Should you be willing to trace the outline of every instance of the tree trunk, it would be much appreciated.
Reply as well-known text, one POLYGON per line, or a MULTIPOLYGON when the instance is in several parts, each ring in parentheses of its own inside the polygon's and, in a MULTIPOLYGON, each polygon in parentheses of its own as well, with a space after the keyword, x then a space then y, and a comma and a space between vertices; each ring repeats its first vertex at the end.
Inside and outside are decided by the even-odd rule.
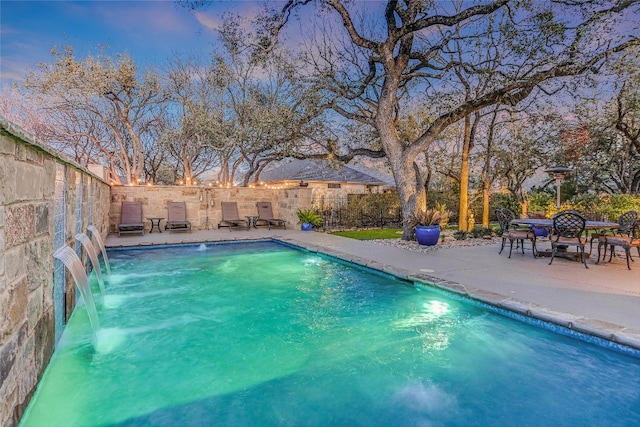
POLYGON ((484 228, 488 228, 490 221, 490 201, 489 184, 485 177, 483 181, 482 197, 483 203, 482 226, 484 228))
POLYGON ((471 117, 467 115, 464 122, 464 134, 463 147, 461 155, 460 185, 459 204, 459 230, 464 231, 470 231, 467 223, 469 203, 468 197, 469 177, 469 154, 471 142, 471 117))

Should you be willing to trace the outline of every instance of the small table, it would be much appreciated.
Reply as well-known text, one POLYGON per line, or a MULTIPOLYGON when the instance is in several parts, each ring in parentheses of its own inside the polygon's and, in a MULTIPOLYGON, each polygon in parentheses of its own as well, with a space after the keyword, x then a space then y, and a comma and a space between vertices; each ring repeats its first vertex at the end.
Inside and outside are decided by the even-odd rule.
POLYGON ((147 218, 151 223, 151 227, 149 233, 152 233, 155 226, 158 230, 161 234, 162 232, 160 226, 160 222, 165 218, 163 217, 147 217, 147 218))
POLYGON ((259 219, 259 216, 250 215, 246 215, 248 226, 247 224, 247 229, 249 229, 253 226, 255 229, 256 227, 256 220, 259 219))

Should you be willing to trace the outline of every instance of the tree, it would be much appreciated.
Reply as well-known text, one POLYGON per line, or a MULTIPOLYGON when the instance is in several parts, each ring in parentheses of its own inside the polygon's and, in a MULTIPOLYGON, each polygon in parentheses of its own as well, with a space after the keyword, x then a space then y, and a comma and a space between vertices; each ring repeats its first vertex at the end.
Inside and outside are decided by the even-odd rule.
POLYGON ((171 106, 166 116, 167 129, 160 135, 159 144, 178 165, 177 170, 187 183, 191 183, 202 174, 213 167, 215 160, 215 147, 225 125, 221 108, 225 78, 209 64, 204 64, 199 57, 182 57, 177 55, 169 61, 165 84, 166 96, 171 106))
MULTIPOLYGON (((359 15, 358 4, 339 0, 321 1, 316 13, 325 28, 308 57, 308 66, 313 68, 316 85, 323 88, 329 107, 346 118, 374 127, 378 133, 382 148, 391 165, 401 202, 404 220, 425 207, 426 195, 416 160, 448 127, 482 109, 499 104, 514 106, 538 91, 552 93, 565 78, 598 70, 609 58, 623 53, 628 47, 639 44, 637 36, 618 33, 608 26, 615 19, 633 17, 637 9, 636 1, 558 2, 520 2, 516 0, 496 0, 489 2, 454 2, 450 4, 412 0, 389 0, 378 17, 370 12, 359 15), (441 98, 450 100, 414 140, 407 144, 399 136, 397 122, 403 111, 405 94, 417 91, 439 106, 441 98), (498 64, 493 65, 489 75, 485 65, 465 56, 451 61, 447 53, 459 49, 464 52, 491 36, 496 49, 504 53, 498 64), (469 97, 452 81, 454 67, 463 67, 474 79, 492 78, 491 84, 469 97), (500 22, 499 35, 493 32, 493 21, 500 22), (331 17, 337 17, 333 28, 331 17)), ((279 13, 259 21, 261 37, 253 44, 258 52, 265 52, 274 47, 277 35, 283 31, 293 12, 314 2, 307 0, 290 0, 279 13)), ((334 157, 348 159, 352 153, 331 153, 334 157)), ((410 229, 406 225, 402 238, 410 239, 410 229)))
POLYGON ((555 128, 555 121, 548 129, 538 124, 548 120, 536 115, 526 114, 519 111, 512 111, 510 115, 497 125, 493 131, 492 149, 495 162, 493 169, 497 176, 497 179, 502 185, 514 198, 520 206, 520 211, 523 216, 527 214, 529 201, 525 182, 544 166, 549 164, 551 159, 558 156, 557 149, 552 142, 558 140, 552 133, 555 128))
POLYGON ((599 87, 612 87, 611 96, 605 99, 603 95, 587 99, 577 107, 576 115, 581 123, 585 123, 589 136, 588 142, 576 164, 577 168, 581 171, 580 182, 592 190, 609 193, 631 194, 640 192, 640 72, 637 65, 640 60, 640 52, 637 48, 625 59, 614 64, 612 68, 611 79, 604 80, 599 87))
POLYGON ((35 94, 47 99, 41 108, 49 123, 55 124, 57 144, 66 144, 87 153, 90 158, 98 158, 110 167, 112 179, 115 183, 121 183, 120 175, 129 183, 138 182, 142 175, 145 163, 144 139, 152 137, 154 127, 159 125, 159 116, 164 99, 157 74, 149 71, 140 76, 133 59, 126 55, 117 55, 113 58, 103 53, 97 56, 90 56, 80 61, 75 58, 73 48, 69 46, 60 51, 55 48, 51 52, 54 58, 53 64, 39 64, 38 71, 28 74, 25 86, 35 94))

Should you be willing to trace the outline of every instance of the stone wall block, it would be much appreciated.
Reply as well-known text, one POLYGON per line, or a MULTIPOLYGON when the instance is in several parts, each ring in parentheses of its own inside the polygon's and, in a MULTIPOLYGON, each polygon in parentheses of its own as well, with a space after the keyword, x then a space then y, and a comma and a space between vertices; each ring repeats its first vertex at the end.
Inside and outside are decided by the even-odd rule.
POLYGON ((14 191, 16 175, 16 164, 10 156, 0 156, 0 205, 5 206, 14 203, 15 199, 14 191))
POLYGON ((0 418, 0 426, 5 427, 14 427, 18 425, 18 421, 13 414, 13 409, 17 404, 17 384, 11 384, 12 388, 9 388, 10 384, 7 384, 0 387, 0 416, 7 414, 7 419, 0 418))
POLYGON ((35 207, 35 235, 38 236, 45 233, 49 233, 50 210, 49 209, 48 203, 44 202, 45 203, 38 203, 35 207))
POLYGON ((24 243, 35 236, 35 207, 31 204, 22 204, 10 206, 5 210, 5 248, 9 249, 19 244, 24 243))
POLYGON ((8 136, 4 134, 0 134, 0 154, 7 154, 12 156, 15 154, 16 146, 16 141, 8 136))
POLYGON ((16 381, 9 378, 10 374, 15 377, 14 368, 16 357, 16 350, 17 346, 15 342, 10 342, 0 348, 0 422, 2 426, 16 426, 18 421, 14 419, 14 409, 17 405, 18 387, 16 381))
MULTIPOLYGON (((5 275, 6 269, 5 267, 6 265, 5 247, 4 230, 1 226, 0 228, 0 278, 1 278, 5 275)), ((3 288, 4 287, 0 285, 0 293, 3 288)))
POLYGON ((21 324, 27 319, 28 308, 28 285, 26 276, 22 276, 17 280, 9 284, 4 292, 1 300, 3 309, 0 315, 0 331, 2 331, 2 336, 0 336, 0 342, 4 342, 8 336, 16 332, 21 324))
POLYGON ((44 238, 32 241, 27 244, 25 250, 25 257, 26 269, 30 292, 37 288, 45 287, 47 282, 50 281, 50 273, 52 266, 51 262, 52 252, 52 244, 44 238))
POLYGON ((14 339, 8 341, 0 347, 0 383, 3 389, 10 381, 10 376, 15 376, 14 367, 17 357, 18 346, 17 339, 17 334, 14 339))
POLYGON ((27 162, 30 162, 35 163, 38 165, 42 165, 43 163, 43 152, 39 150, 31 148, 30 148, 26 150, 26 156, 25 158, 27 162))
POLYGON ((15 160, 22 162, 26 161, 26 153, 28 149, 26 145, 22 144, 16 144, 15 149, 15 160))
POLYGON ((25 201, 39 199, 42 197, 42 167, 31 163, 21 162, 17 162, 15 168, 15 185, 13 190, 14 192, 16 201, 25 201))
MULTIPOLYGON (((11 287, 11 284, 20 279, 24 275, 26 275, 24 247, 16 247, 12 249, 5 251, 5 277, 8 281, 7 289, 11 287)), ((3 309, 0 313, 2 313, 3 309)))
POLYGON ((53 308, 51 308, 43 313, 43 315, 35 326, 33 335, 34 359, 38 379, 41 378, 48 363, 53 353, 55 340, 54 323, 55 322, 53 308))
POLYGON ((28 299, 28 323, 31 330, 35 329, 36 325, 38 324, 39 320, 43 315, 43 288, 38 288, 29 294, 28 299))
POLYGON ((49 158, 43 161, 43 170, 41 171, 42 177, 43 193, 43 197, 49 200, 53 199, 55 192, 56 162, 52 159, 49 158))

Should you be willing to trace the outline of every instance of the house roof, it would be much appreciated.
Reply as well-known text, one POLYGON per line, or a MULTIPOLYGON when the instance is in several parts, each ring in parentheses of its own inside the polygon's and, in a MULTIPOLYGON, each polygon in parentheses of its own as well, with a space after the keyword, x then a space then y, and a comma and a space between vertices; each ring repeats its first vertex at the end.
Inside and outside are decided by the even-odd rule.
POLYGON ((366 168, 360 167, 355 168, 347 165, 341 165, 336 168, 330 166, 329 162, 325 160, 304 159, 291 161, 271 170, 266 170, 261 173, 260 178, 263 182, 298 181, 346 182, 374 185, 381 185, 394 186, 391 178, 391 183, 374 176, 373 172, 365 171, 366 168))

